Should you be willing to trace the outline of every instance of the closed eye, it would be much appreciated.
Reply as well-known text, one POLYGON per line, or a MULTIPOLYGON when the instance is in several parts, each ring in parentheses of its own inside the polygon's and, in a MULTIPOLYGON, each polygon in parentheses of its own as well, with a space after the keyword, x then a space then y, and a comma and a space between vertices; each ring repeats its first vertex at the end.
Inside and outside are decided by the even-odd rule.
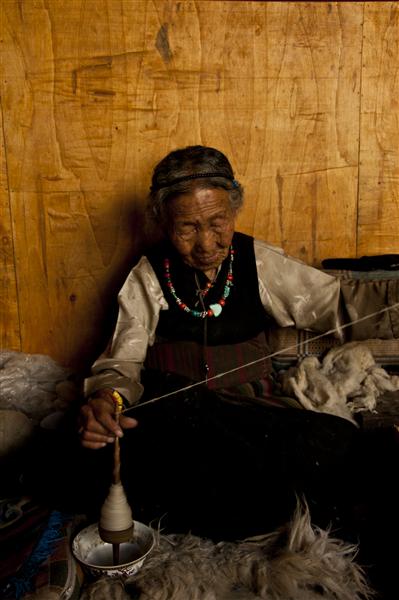
POLYGON ((213 219, 210 223, 210 227, 214 230, 219 231, 224 229, 228 225, 229 221, 227 218, 223 217, 219 217, 215 219, 213 219))
POLYGON ((181 224, 176 227, 176 231, 178 234, 185 233, 189 233, 197 231, 197 226, 198 225, 186 223, 188 224, 181 224))

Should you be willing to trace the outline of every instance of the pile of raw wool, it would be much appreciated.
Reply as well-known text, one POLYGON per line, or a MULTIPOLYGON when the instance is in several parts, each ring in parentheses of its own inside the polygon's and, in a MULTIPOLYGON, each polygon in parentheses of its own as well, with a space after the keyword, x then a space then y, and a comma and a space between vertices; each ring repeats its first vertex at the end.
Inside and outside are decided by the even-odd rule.
POLYGON ((296 367, 291 367, 280 375, 280 379, 283 392, 289 395, 295 394, 305 409, 328 413, 345 418, 355 423, 354 414, 364 410, 375 411, 378 397, 385 392, 399 390, 399 376, 391 376, 382 368, 376 364, 372 353, 365 343, 357 342, 351 342, 330 350, 321 362, 316 356, 305 357, 296 367))
POLYGON ((71 377, 71 372, 57 363, 49 356, 38 354, 29 354, 12 351, 2 351, 0 355, 0 409, 7 409, 20 411, 28 417, 38 422, 53 412, 66 411, 78 395, 78 389, 71 377))
POLYGON ((13 351, 0 351, 0 459, 25 445, 39 426, 53 428, 58 426, 79 396, 79 387, 68 370, 58 364, 49 356, 38 354, 29 354, 13 351))

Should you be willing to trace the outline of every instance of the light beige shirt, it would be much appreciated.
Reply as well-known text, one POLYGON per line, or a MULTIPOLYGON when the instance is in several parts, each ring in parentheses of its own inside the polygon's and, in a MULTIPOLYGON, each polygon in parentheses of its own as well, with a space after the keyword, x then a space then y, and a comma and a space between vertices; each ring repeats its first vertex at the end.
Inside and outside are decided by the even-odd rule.
MULTIPOLYGON (((169 308, 156 275, 145 255, 130 272, 118 296, 119 312, 116 326, 110 347, 107 352, 98 358, 92 368, 92 376, 85 380, 85 395, 89 396, 97 390, 106 387, 117 389, 130 405, 138 401, 143 391, 140 381, 140 373, 145 359, 148 346, 154 343, 160 311, 169 308)), ((336 278, 286 255, 281 249, 261 241, 255 240, 254 245, 260 296, 263 305, 267 313, 273 317, 280 326, 293 326, 318 332, 337 329, 337 336, 342 337, 340 329, 342 323, 340 297, 340 282, 336 278)))

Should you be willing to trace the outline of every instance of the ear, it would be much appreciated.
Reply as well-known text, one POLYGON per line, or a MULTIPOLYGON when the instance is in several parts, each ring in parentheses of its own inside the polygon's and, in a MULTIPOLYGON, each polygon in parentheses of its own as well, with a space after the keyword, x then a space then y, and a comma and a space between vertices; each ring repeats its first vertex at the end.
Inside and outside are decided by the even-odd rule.
POLYGON ((173 219, 170 208, 165 207, 164 214, 163 212, 162 218, 159 223, 159 225, 165 235, 168 236, 173 230, 173 219))
POLYGON ((231 208, 232 215, 234 222, 235 222, 241 209, 241 205, 240 207, 231 208))

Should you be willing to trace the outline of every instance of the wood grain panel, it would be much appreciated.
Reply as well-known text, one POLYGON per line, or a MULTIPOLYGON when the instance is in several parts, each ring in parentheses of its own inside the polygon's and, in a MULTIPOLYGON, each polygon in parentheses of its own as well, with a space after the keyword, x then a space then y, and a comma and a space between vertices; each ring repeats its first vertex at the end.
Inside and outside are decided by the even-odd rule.
POLYGON ((21 350, 21 342, 19 322, 18 303, 18 298, 16 282, 16 270, 12 229, 6 158, 4 143, 2 116, 1 104, 0 106, 0 350, 21 350))
POLYGON ((249 2, 153 0, 68 0, 7 0, 2 6, 3 53, 2 99, 8 192, 5 179, 1 186, 7 254, 3 252, 6 276, 1 299, 5 309, 6 343, 30 352, 47 352, 65 364, 83 367, 97 355, 107 335, 115 295, 144 240, 142 213, 152 168, 170 149, 196 143, 218 147, 231 158, 236 174, 246 189, 246 203, 239 217, 238 229, 283 246, 290 253, 316 265, 326 256, 353 256, 383 248, 393 252, 398 221, 395 163, 397 124, 397 56, 392 45, 397 37, 394 3, 249 2), (359 143, 362 157, 360 210, 357 214, 359 143), (360 111, 362 110, 362 136, 359 142, 360 111), (357 249, 357 218, 360 222, 360 237, 357 249), (18 294, 13 281, 15 264, 18 294))
POLYGON ((259 98, 264 98, 267 123, 262 143, 254 158, 247 187, 249 195, 257 199, 254 212, 243 214, 242 225, 245 230, 284 247, 289 253, 302 258, 310 263, 317 264, 325 257, 335 255, 351 255, 355 254, 358 141, 358 123, 360 76, 360 55, 362 7, 357 4, 345 3, 334 5, 325 4, 275 3, 272 9, 266 7, 267 26, 266 37, 268 41, 265 79, 267 87, 259 98), (256 162, 260 153, 263 162, 256 162), (340 228, 331 225, 338 222, 340 228))
POLYGON ((358 255, 393 253, 399 252, 399 90, 398 64, 399 48, 399 5, 395 2, 366 3, 364 29, 362 91, 359 209, 359 240, 358 255))
MULTIPOLYGON (((6 83, 4 87, 5 127, 8 144, 7 161, 9 167, 15 234, 15 253, 18 264, 18 284, 21 315, 21 345, 26 352, 45 352, 66 363, 80 366, 97 355, 109 330, 109 314, 112 301, 125 276, 139 245, 140 205, 132 180, 144 184, 127 166, 128 127, 125 48, 106 46, 107 39, 122 39, 114 34, 123 26, 119 5, 109 2, 110 14, 91 12, 90 3, 77 2, 66 5, 38 3, 9 4, 7 10, 6 47, 10 59, 6 64, 6 83), (34 32, 41 30, 40 39, 34 32)), ((128 58, 130 68, 137 62, 134 54, 128 58)))
POLYGON ((16 247, 24 249, 23 264, 19 264, 18 275, 19 302, 24 311, 21 323, 21 335, 24 352, 44 352, 61 360, 71 356, 75 365, 79 365, 98 353, 98 344, 105 342, 110 327, 109 312, 112 308, 110 300, 122 282, 123 257, 115 253, 110 269, 104 274, 103 252, 100 252, 90 220, 87 215, 86 204, 94 201, 90 194, 67 192, 49 193, 13 192, 14 219, 24 225, 17 228, 16 247))

